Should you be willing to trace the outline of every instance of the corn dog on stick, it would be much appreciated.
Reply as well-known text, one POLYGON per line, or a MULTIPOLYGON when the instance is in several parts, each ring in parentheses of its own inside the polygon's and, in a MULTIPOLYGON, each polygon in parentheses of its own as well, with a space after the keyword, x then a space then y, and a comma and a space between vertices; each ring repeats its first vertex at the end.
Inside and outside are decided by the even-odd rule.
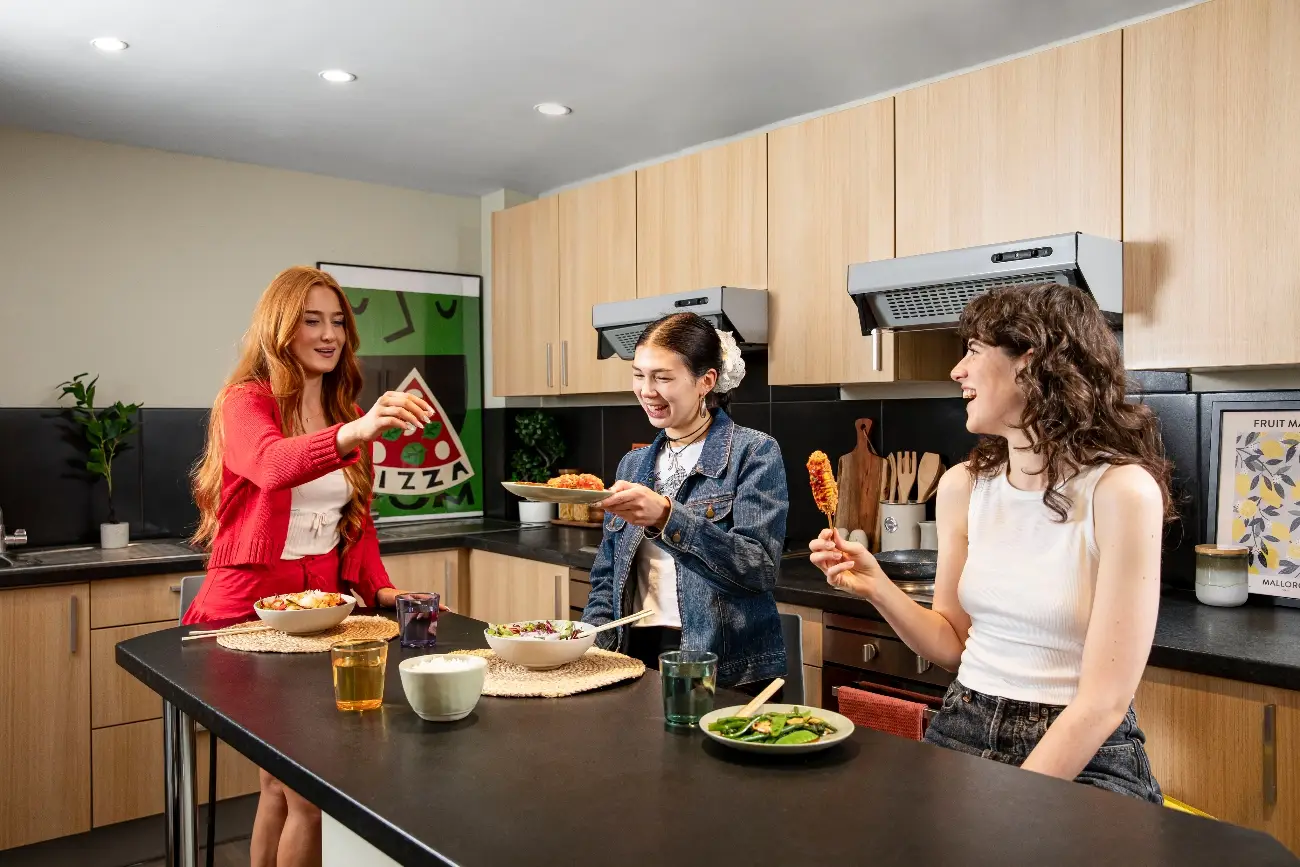
POLYGON ((812 492, 818 509, 827 515, 829 527, 834 528, 834 516, 838 507, 838 489, 828 456, 819 449, 810 455, 807 464, 812 492))

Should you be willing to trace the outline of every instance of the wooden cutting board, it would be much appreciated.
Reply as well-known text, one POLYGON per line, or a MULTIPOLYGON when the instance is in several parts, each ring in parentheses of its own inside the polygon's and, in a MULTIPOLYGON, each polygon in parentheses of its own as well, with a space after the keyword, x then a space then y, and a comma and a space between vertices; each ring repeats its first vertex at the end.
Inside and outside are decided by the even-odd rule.
POLYGON ((873 419, 866 418, 855 421, 857 443, 853 451, 840 458, 838 480, 840 492, 840 503, 836 518, 836 526, 850 530, 861 529, 869 535, 871 550, 878 550, 879 544, 878 526, 878 507, 880 498, 884 460, 875 453, 870 441, 870 434, 873 424, 873 419))

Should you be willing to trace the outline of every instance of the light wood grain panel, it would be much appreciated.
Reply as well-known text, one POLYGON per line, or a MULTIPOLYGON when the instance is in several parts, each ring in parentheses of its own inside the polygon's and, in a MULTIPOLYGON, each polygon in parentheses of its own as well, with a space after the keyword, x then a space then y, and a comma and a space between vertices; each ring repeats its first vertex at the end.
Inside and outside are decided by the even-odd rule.
POLYGON ((559 193, 559 334, 561 345, 560 392, 566 394, 623 392, 631 387, 631 365, 616 356, 599 361, 597 335, 592 325, 593 305, 637 298, 636 231, 636 173, 629 173, 559 193))
POLYGON ((535 561, 475 550, 470 552, 470 599, 469 616, 492 624, 530 619, 555 618, 567 619, 569 607, 568 568, 535 561))
POLYGON ((175 619, 164 622, 93 630, 90 634, 91 662, 91 727, 97 728, 159 718, 162 713, 161 699, 157 694, 118 665, 115 656, 115 646, 122 641, 176 626, 175 619))
POLYGON ((900 93, 895 97, 897 145, 897 255, 903 256, 1075 231, 1119 239, 1121 234, 1121 33, 1114 31, 900 93))
POLYGON ((760 135, 715 147, 637 171, 637 289, 639 297, 689 291, 722 285, 767 289, 767 136, 760 135))
MULTIPOLYGON (((161 813, 164 807, 163 744, 162 720, 158 719, 99 729, 93 732, 92 773, 94 826, 99 827, 161 813)), ((257 767, 224 742, 218 742, 217 795, 219 800, 257 792, 259 788, 257 767)), ((196 741, 196 762, 199 803, 206 803, 208 788, 208 732, 199 732, 196 741)))
POLYGON ((1300 328, 1300 187, 1300 51, 1300 4, 1289 0, 1216 0, 1124 29, 1124 128, 1125 360, 1128 368, 1168 368, 1295 364, 1300 362, 1300 344, 1292 337, 1300 328))
POLYGON ((89 584, 0 591, 0 850, 90 830, 91 813, 90 782, 86 771, 90 764, 90 657, 88 617, 89 584))
POLYGON ((439 593, 441 604, 463 614, 468 604, 469 593, 468 570, 468 552, 462 549, 385 556, 383 561, 391 582, 397 589, 405 591, 434 592, 439 593))
POLYGON ((782 613, 794 614, 800 617, 802 621, 802 661, 805 666, 822 666, 823 662, 822 639, 822 611, 818 609, 778 602, 778 611, 782 613))
POLYGON ((816 707, 822 707, 822 668, 810 665, 803 665, 804 685, 804 703, 816 707))
POLYGON ((188 574, 200 573, 181 573, 128 578, 106 579, 90 582, 90 628, 99 628, 178 620, 180 596, 179 589, 183 577, 188 574))
POLYGON ((526 396, 559 393, 559 246, 557 198, 552 196, 496 212, 492 216, 492 253, 493 393, 498 396, 526 396), (547 346, 551 348, 550 376, 548 385, 547 346))

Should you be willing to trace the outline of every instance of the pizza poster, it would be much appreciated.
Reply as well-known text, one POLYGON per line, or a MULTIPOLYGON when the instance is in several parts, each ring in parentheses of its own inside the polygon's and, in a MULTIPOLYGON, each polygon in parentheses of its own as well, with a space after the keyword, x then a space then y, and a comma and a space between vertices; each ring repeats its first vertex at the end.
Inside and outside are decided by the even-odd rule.
POLYGON ((364 387, 359 403, 366 409, 385 391, 403 391, 423 398, 435 411, 428 424, 411 431, 389 430, 371 445, 377 521, 482 516, 483 510, 482 448, 483 390, 481 280, 479 276, 319 263, 318 267, 331 274, 345 291, 357 324, 364 387))
POLYGON ((1216 538, 1220 544, 1237 544, 1247 547, 1249 592, 1300 599, 1300 484, 1300 411, 1226 411, 1221 417, 1216 538))

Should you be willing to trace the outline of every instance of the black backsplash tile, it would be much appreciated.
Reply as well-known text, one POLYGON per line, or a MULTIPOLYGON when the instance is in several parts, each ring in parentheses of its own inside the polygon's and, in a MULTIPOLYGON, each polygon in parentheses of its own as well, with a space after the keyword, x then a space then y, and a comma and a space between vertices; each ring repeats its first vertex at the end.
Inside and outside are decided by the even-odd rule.
POLYGON ((143 512, 143 531, 146 536, 165 537, 189 536, 197 526, 198 512, 193 500, 189 473, 201 456, 204 447, 209 413, 208 409, 150 408, 141 409, 142 422, 141 433, 143 512))
POLYGON ((1195 545, 1203 540, 1201 500, 1199 494, 1201 467, 1199 456, 1200 446, 1198 432, 1198 397, 1194 394, 1147 394, 1140 400, 1150 407, 1159 421, 1166 456, 1173 464, 1172 494, 1179 518, 1168 525, 1165 532, 1163 562, 1164 583, 1188 589, 1194 588, 1195 570, 1195 545))
POLYGON ((728 411, 735 424, 772 434, 772 408, 770 403, 760 403, 758 404, 733 404, 728 411))
POLYGON ((753 351, 743 354, 746 365, 746 374, 740 385, 732 394, 732 404, 751 403, 768 403, 771 399, 771 391, 768 380, 768 355, 766 351, 753 351))
MULTIPOLYGON (((899 451, 916 452, 918 462, 923 453, 931 452, 939 454, 946 468, 964 461, 979 438, 966 430, 965 401, 958 397, 948 398, 925 398, 882 401, 883 409, 880 453, 884 455, 899 451)), ((911 496, 917 496, 914 488, 911 496)))
POLYGON ((650 424, 643 409, 638 405, 625 405, 603 407, 603 419, 605 435, 603 463, 601 470, 602 477, 608 485, 615 479, 619 462, 634 444, 651 442, 657 434, 657 430, 650 424))
POLYGON ((1190 392, 1190 374, 1184 371, 1166 371, 1128 370, 1127 375, 1128 392, 1139 394, 1172 393, 1185 393, 1190 392))

